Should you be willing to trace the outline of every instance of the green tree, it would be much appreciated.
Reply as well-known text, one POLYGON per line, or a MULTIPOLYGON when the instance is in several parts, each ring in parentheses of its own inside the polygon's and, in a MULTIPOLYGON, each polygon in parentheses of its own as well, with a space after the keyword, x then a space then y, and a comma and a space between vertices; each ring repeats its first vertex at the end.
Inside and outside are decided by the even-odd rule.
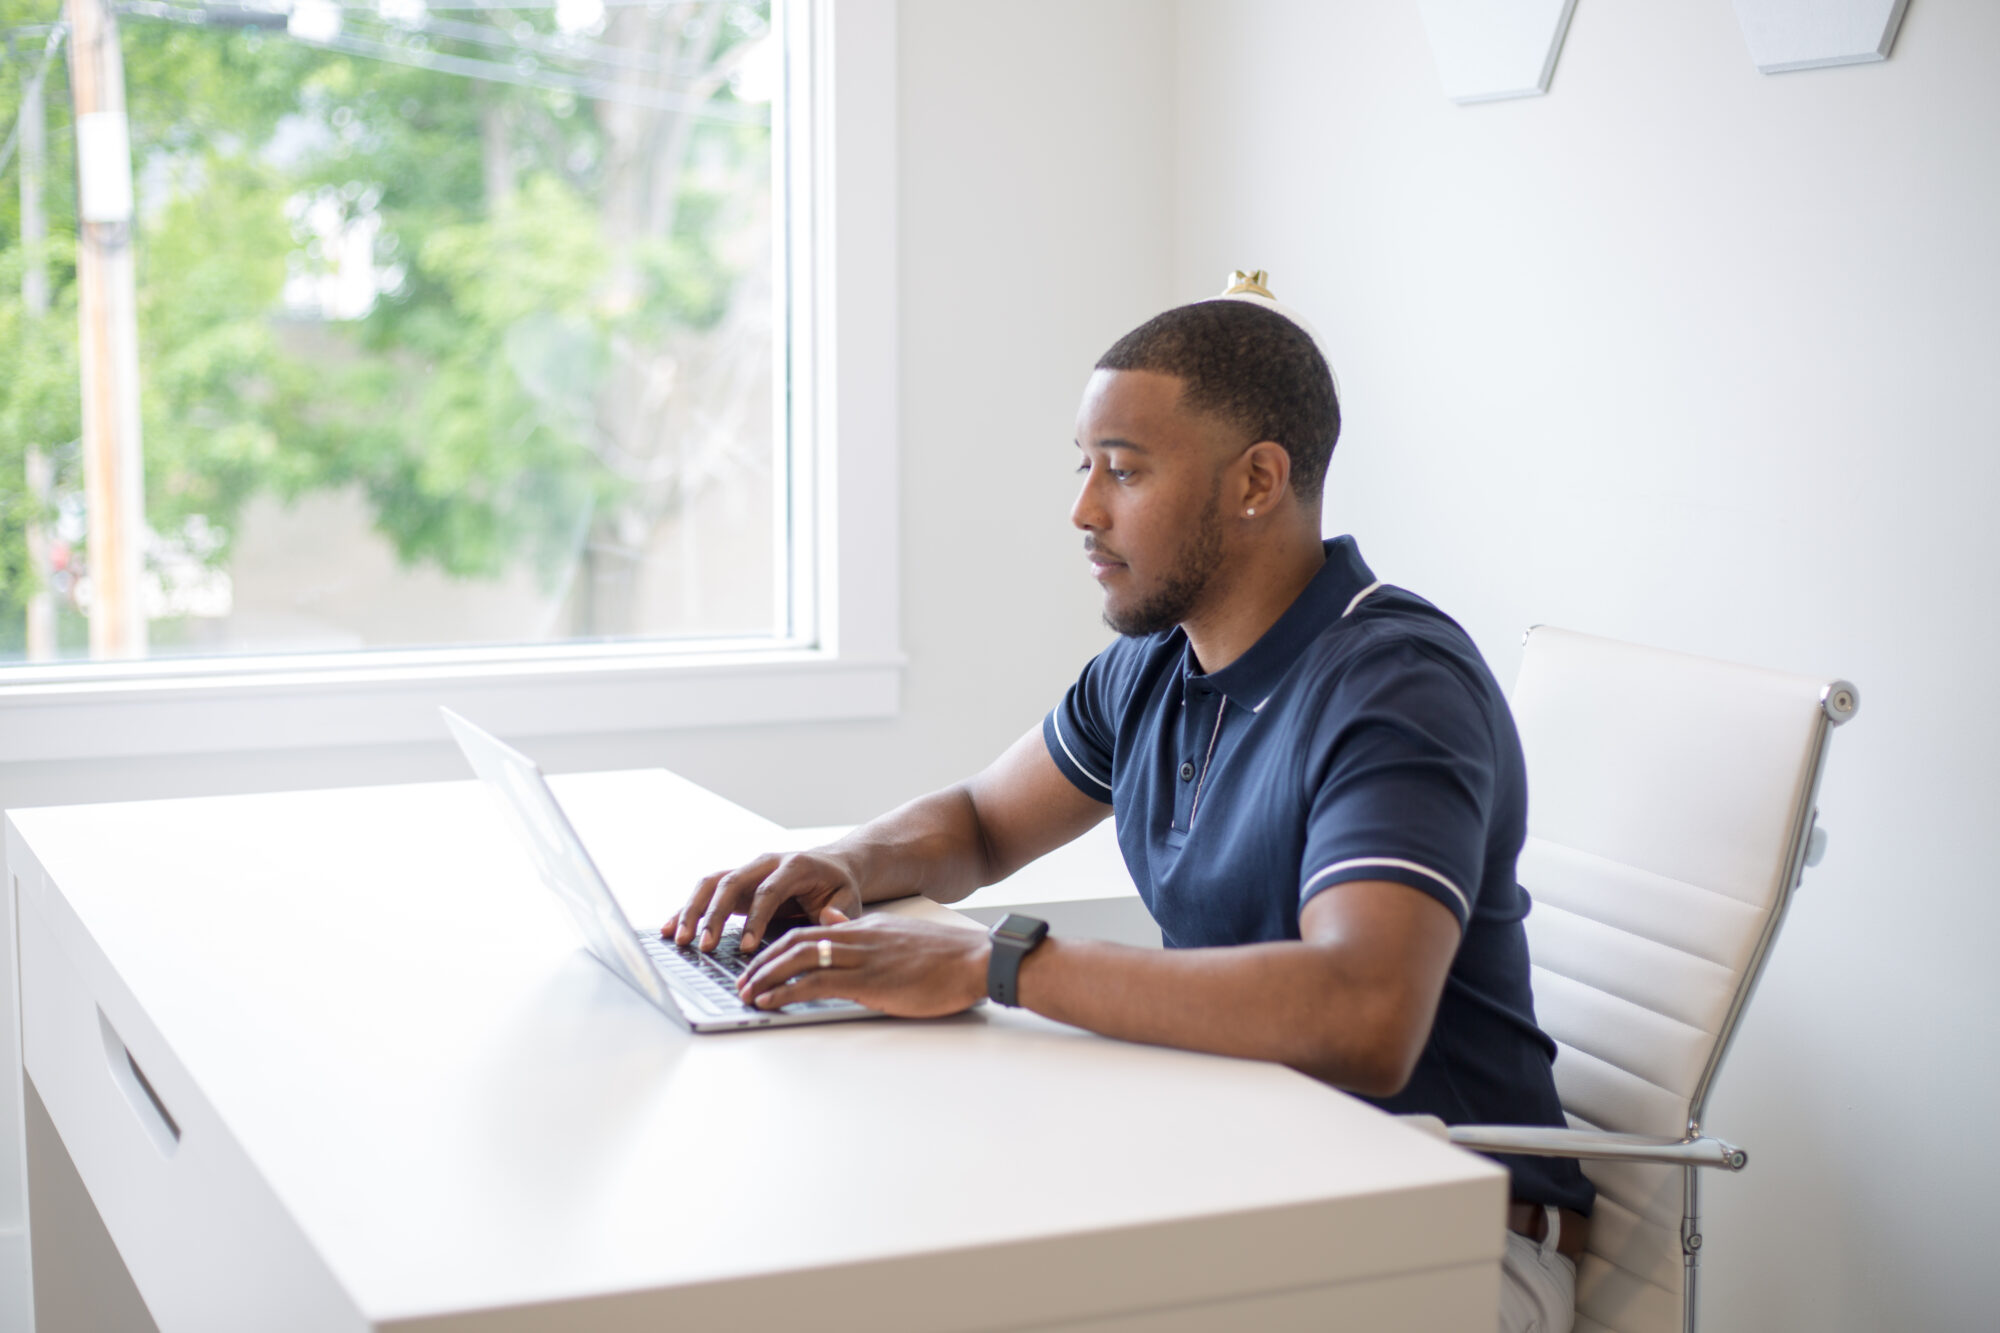
MULTIPOLYGON (((613 10, 603 34, 560 34, 551 11, 498 11, 405 29, 351 9, 349 50, 308 45, 271 32, 122 19, 139 216, 136 224, 147 522, 181 561, 226 566, 237 517, 252 496, 358 486, 403 561, 481 579, 528 561, 553 581, 583 548, 595 562, 627 555, 684 498, 693 472, 657 387, 716 350, 735 284, 757 259, 729 247, 757 225, 770 141, 757 109, 733 103, 728 75, 769 23, 768 4, 687 3, 613 10), (360 319, 303 320, 285 315, 286 288, 336 271, 330 240, 369 236, 384 287, 360 319), (483 80, 423 67, 442 58, 479 62, 483 80), (602 89, 610 60, 620 96, 593 100, 577 90, 602 89)), ((23 254, 16 190, 0 206, 0 654, 19 651, 24 606, 43 581, 26 556, 29 525, 59 528, 80 490, 68 74, 58 61, 47 78, 50 313, 34 318, 19 297, 23 254), (20 483, 31 447, 57 460, 56 504, 44 504, 20 483)), ((41 48, 18 40, 0 63, 0 106, 17 107, 41 48)), ((60 17, 51 0, 0 0, 0 29, 30 32, 60 17)), ((620 607, 582 599, 578 631, 621 633, 620 607)))

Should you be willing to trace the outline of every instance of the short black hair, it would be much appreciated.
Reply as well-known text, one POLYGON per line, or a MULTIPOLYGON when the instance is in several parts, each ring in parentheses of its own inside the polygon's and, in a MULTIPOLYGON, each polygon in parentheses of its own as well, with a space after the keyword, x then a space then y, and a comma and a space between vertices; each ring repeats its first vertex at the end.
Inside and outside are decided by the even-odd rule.
POLYGON ((1222 418, 1246 431, 1252 441, 1270 440, 1282 446, 1291 458, 1291 489, 1304 500, 1316 500, 1322 491, 1326 468, 1340 431, 1339 405, 1330 369, 1312 337, 1293 320, 1249 301, 1220 299, 1180 306, 1158 315, 1118 340, 1097 362, 1098 370, 1138 370, 1170 375, 1182 381, 1184 406, 1222 418))

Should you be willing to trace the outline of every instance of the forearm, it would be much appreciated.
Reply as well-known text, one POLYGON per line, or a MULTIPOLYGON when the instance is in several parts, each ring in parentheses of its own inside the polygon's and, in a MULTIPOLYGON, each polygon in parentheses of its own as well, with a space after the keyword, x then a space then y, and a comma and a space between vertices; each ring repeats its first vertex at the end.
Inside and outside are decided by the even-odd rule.
POLYGON ((912 801, 856 829, 823 850, 823 854, 845 863, 865 903, 923 894, 941 902, 954 902, 995 878, 975 803, 964 784, 957 784, 912 801))
POLYGON ((938 902, 954 902, 1082 834, 1109 814, 1109 806, 1081 794, 1051 761, 1037 727, 1024 734, 986 769, 964 781, 914 800, 817 851, 842 866, 866 903, 922 893, 938 902))
POLYGON ((1341 1087, 1371 1095, 1390 1095, 1406 1083, 1413 1057, 1409 1034, 1416 1019, 1427 1034, 1431 1009, 1412 1014, 1412 997, 1354 969, 1335 952, 1295 941, 1192 950, 1155 950, 1052 936, 1024 961, 1018 982, 1021 1004, 1047 1017, 1111 1037, 1203 1052, 1282 1063, 1341 1087))

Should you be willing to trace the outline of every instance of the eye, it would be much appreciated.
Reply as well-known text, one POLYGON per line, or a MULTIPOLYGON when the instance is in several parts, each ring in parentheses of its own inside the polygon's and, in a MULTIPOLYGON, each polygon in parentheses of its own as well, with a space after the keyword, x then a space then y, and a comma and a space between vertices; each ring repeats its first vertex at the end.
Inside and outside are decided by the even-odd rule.
POLYGON ((1131 470, 1115 468, 1107 469, 1112 477, 1119 482, 1123 482, 1129 479, 1132 475, 1131 470))

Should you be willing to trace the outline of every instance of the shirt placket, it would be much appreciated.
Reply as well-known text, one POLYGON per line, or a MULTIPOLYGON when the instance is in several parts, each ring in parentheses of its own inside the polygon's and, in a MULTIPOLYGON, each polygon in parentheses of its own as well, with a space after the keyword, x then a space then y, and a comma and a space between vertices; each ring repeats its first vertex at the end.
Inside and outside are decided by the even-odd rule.
POLYGON ((1173 827, 1184 833, 1190 830, 1205 795, 1211 795, 1206 788, 1218 741, 1226 699, 1206 683, 1184 680, 1180 724, 1177 730, 1174 818, 1173 827))

